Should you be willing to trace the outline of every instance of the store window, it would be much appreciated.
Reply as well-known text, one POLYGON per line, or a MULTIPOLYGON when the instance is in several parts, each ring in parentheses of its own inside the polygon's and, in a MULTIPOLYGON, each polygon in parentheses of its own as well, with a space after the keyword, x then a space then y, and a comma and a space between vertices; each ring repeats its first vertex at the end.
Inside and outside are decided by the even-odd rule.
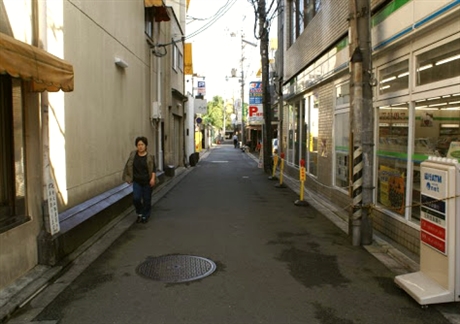
POLYGON ((378 108, 378 132, 377 155, 378 176, 377 195, 377 202, 393 212, 402 216, 405 216, 405 205, 407 169, 408 153, 408 144, 409 126, 408 128, 409 106, 407 103, 392 105, 378 108))
POLYGON ((416 63, 417 67, 416 74, 416 85, 418 86, 440 81, 449 79, 460 76, 460 39, 457 39, 420 54, 416 56, 416 63))
POLYGON ((408 90, 409 86, 409 60, 404 60, 404 61, 397 63, 385 68, 379 70, 379 94, 381 95, 389 93, 394 93, 398 91, 404 90, 408 90))
POLYGON ((334 185, 345 191, 348 190, 349 164, 349 107, 350 100, 349 89, 349 82, 336 86, 335 91, 335 107, 334 130, 334 185))
MULTIPOLYGON (((420 202, 420 164, 431 156, 436 156, 452 158, 460 160, 460 93, 429 98, 415 102, 415 125, 414 144, 413 167, 413 201, 420 202)), ((412 209, 412 220, 420 220, 420 207, 415 205, 412 209)))
POLYGON ((305 113, 304 120, 306 131, 306 135, 305 152, 304 157, 306 164, 306 172, 314 176, 317 176, 318 164, 318 146, 319 124, 319 104, 317 95, 312 94, 307 96, 306 96, 304 101, 305 107, 305 113))
POLYGON ((0 178, 0 232, 3 232, 23 222, 26 218, 25 214, 26 210, 25 197, 26 188, 25 175, 24 117, 23 110, 21 81, 10 77, 6 75, 0 75, 0 178))
POLYGON ((296 121, 295 106, 293 105, 289 105, 288 114, 288 128, 287 149, 287 162, 294 164, 295 162, 295 153, 296 127, 297 129, 296 121))

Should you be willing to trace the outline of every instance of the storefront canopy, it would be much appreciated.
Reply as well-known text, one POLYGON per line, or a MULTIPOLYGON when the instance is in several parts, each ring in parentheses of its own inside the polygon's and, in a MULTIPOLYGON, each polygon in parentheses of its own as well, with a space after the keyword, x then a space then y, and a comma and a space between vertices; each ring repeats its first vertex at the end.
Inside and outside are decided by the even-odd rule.
POLYGON ((167 9, 164 5, 162 0, 144 0, 145 9, 146 8, 154 8, 154 12, 155 22, 170 21, 170 17, 168 13, 167 9))
POLYGON ((8 74, 13 77, 19 78, 32 81, 32 91, 39 92, 47 90, 53 92, 61 90, 66 92, 73 91, 74 87, 74 79, 73 66, 60 58, 56 57, 41 49, 19 41, 0 32, 0 74, 8 74))

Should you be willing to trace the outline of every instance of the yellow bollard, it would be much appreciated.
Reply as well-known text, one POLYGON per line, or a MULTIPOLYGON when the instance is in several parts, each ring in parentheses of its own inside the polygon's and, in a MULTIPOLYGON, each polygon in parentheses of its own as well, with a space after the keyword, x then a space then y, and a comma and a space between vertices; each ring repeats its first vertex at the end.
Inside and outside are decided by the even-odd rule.
POLYGON ((304 200, 304 183, 306 179, 306 173, 305 164, 305 160, 301 158, 300 163, 301 166, 299 170, 300 190, 300 198, 294 202, 295 205, 300 206, 306 206, 310 205, 304 200))
POLYGON ((273 166, 272 175, 268 178, 271 180, 275 180, 277 179, 275 175, 276 171, 276 169, 278 162, 278 155, 276 154, 274 154, 273 159, 273 166))
POLYGON ((284 162, 284 153, 281 153, 280 156, 280 171, 279 184, 275 185, 276 188, 286 188, 286 185, 283 184, 283 180, 284 162))

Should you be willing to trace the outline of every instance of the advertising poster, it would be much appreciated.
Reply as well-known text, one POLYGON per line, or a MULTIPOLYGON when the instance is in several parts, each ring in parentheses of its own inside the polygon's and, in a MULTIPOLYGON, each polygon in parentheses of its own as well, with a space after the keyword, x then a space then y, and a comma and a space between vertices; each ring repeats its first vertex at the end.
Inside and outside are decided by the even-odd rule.
POLYGON ((403 175, 398 170, 391 168, 387 166, 381 165, 379 169, 379 202, 383 205, 389 207, 394 208, 394 211, 402 215, 404 214, 404 206, 405 184, 405 179, 403 175))
POLYGON ((249 99, 248 122, 249 125, 260 125, 264 123, 263 113, 262 86, 262 81, 254 81, 249 83, 249 99))

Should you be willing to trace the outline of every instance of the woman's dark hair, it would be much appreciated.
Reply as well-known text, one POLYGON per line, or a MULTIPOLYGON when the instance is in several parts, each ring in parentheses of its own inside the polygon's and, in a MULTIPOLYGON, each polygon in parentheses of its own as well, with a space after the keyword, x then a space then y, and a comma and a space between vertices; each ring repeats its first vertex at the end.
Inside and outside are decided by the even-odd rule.
POLYGON ((141 141, 147 146, 148 146, 148 142, 147 138, 143 136, 140 136, 136 138, 135 141, 135 146, 137 146, 138 142, 141 141))

